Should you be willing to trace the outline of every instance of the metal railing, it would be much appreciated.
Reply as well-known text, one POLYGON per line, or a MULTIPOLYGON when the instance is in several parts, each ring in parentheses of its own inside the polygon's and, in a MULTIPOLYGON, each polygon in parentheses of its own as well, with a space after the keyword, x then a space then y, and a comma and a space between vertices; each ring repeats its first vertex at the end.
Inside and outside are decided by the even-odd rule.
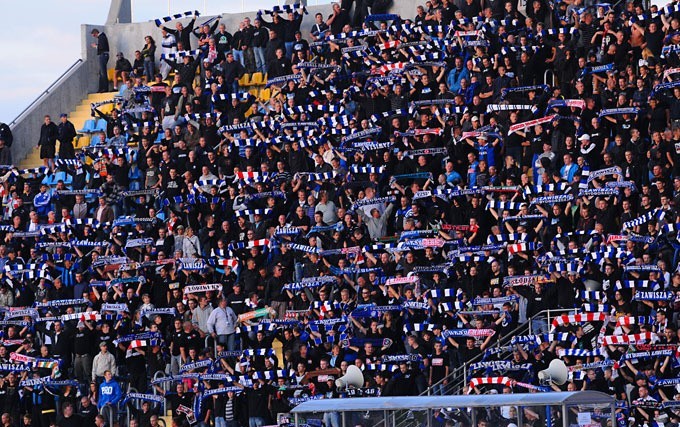
MULTIPOLYGON (((571 313, 577 313, 579 309, 549 309, 537 313, 519 326, 499 339, 494 347, 499 348, 506 348, 499 355, 501 359, 512 351, 509 345, 513 337, 527 334, 531 335, 533 331, 533 321, 544 318, 549 328, 554 318, 560 315, 571 313)), ((460 394, 468 383, 468 375, 467 371, 469 366, 482 360, 484 353, 482 353, 456 368, 445 377, 425 390, 419 396, 432 395, 434 389, 442 387, 445 395, 460 394)), ((390 425, 398 427, 405 427, 408 423, 409 411, 398 412, 392 414, 392 423, 388 425, 388 419, 382 421, 372 427, 386 427, 390 425)))
POLYGON ((110 426, 114 426, 116 420, 114 418, 115 411, 112 405, 107 403, 107 404, 102 407, 99 412, 105 419, 106 420, 108 425, 110 426))
POLYGON ((544 74, 543 78, 544 80, 544 84, 554 87, 555 85, 555 75, 553 71, 549 69, 547 69, 544 74), (550 81, 550 85, 548 82, 548 76, 550 74, 551 79, 550 81))
MULTIPOLYGON (((156 380, 162 378, 166 376, 165 372, 161 371, 156 371, 152 377, 152 380, 156 380)), ((164 416, 167 412, 167 402, 164 398, 161 404, 162 409, 162 413, 164 416)), ((167 393, 169 390, 169 384, 170 383, 166 382, 161 383, 161 388, 167 393)), ((159 394, 155 386, 151 386, 152 394, 157 395, 159 394)))
MULTIPOLYGON (((131 407, 126 404, 124 408, 121 408, 126 411, 126 426, 129 426, 132 418, 131 409, 130 411, 131 407)), ((136 411, 141 409, 141 404, 139 400, 134 400, 130 403, 135 406, 136 411)), ((137 393, 138 391, 133 387, 129 386, 128 389, 128 393, 137 393)))
POLYGON ((79 66, 84 62, 83 59, 78 59, 63 73, 55 80, 41 93, 23 110, 8 124, 10 128, 17 124, 18 121, 31 109, 41 101, 47 95, 63 80, 70 74, 79 66))

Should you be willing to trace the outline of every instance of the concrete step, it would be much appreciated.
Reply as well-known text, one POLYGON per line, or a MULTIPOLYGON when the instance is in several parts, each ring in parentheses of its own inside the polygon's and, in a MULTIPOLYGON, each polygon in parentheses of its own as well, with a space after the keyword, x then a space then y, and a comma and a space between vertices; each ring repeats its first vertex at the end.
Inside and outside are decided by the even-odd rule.
POLYGON ((40 159, 40 155, 39 148, 36 147, 28 156, 28 157, 21 162, 19 166, 20 169, 31 168, 38 167, 43 165, 43 161, 40 159))
POLYGON ((98 102, 109 100, 111 99, 118 94, 117 90, 116 92, 112 92, 100 93, 89 94, 86 100, 87 103, 98 102))

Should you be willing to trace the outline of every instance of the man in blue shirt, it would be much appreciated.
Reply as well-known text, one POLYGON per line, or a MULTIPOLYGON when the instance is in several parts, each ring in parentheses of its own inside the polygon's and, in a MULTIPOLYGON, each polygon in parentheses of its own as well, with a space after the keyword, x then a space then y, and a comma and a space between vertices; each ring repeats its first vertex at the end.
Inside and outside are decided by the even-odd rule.
MULTIPOLYGON (((120 385, 113 377, 111 371, 107 370, 104 374, 105 381, 99 385, 99 393, 98 408, 100 409, 109 404, 114 410, 114 414, 115 414, 118 402, 122 399, 122 391, 120 385)), ((113 424, 112 419, 109 423, 113 424)))
POLYGON ((36 211, 41 218, 45 218, 50 210, 51 206, 51 196, 48 190, 48 185, 42 184, 40 188, 40 192, 35 196, 33 201, 36 211))

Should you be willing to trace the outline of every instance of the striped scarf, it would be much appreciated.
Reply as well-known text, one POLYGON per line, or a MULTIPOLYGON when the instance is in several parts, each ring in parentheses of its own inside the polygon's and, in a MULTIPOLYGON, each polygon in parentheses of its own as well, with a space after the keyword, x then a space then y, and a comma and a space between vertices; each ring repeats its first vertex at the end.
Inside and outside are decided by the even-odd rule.
POLYGON ((469 394, 473 392, 475 388, 481 385, 503 385, 508 387, 512 387, 513 379, 506 377, 483 377, 479 378, 472 378, 469 384, 470 389, 467 394, 469 394))
POLYGON ((403 109, 396 109, 398 110, 389 111, 372 115, 370 119, 373 123, 377 123, 381 120, 396 116, 404 116, 407 114, 407 110, 403 109))
POLYGON ((195 18, 200 16, 200 13, 196 10, 192 11, 188 11, 156 19, 154 21, 157 27, 159 27, 165 23, 175 20, 182 19, 186 17, 192 16, 195 18))
POLYGON ((617 196, 620 192, 618 188, 591 188, 589 189, 583 189, 578 192, 578 197, 587 197, 608 196, 617 196))
POLYGON ((518 243, 512 244, 507 246, 508 253, 511 255, 521 252, 534 251, 538 250, 543 247, 541 243, 527 242, 518 243))
POLYGON ((502 222, 513 221, 520 221, 539 220, 543 220, 549 218, 540 214, 533 214, 531 215, 525 215, 511 216, 502 218, 502 222))
POLYGON ((611 308, 608 304, 586 303, 585 302, 582 306, 581 310, 584 312, 592 312, 596 311, 599 312, 609 313, 611 308))
POLYGON ((162 53, 160 59, 171 59, 173 60, 177 58, 182 58, 187 56, 191 56, 191 57, 200 55, 202 50, 198 49, 194 49, 196 50, 187 50, 169 53, 162 53))
POLYGON ((603 344, 608 346, 609 345, 621 345, 635 343, 641 341, 651 341, 657 339, 656 335, 652 332, 645 332, 643 333, 634 334, 626 335, 609 335, 603 337, 603 344))
POLYGON ((664 218, 665 214, 664 210, 659 209, 655 209, 655 210, 648 212, 645 214, 629 221, 624 222, 622 225, 622 230, 624 230, 635 227, 643 225, 652 220, 660 221, 664 218))
POLYGON ((531 205, 542 204, 550 204, 563 203, 573 201, 574 196, 569 194, 563 194, 565 195, 544 196, 536 197, 531 201, 531 205))
POLYGON ((601 348, 599 349, 590 350, 576 349, 562 349, 558 351, 558 357, 566 357, 564 356, 570 357, 570 356, 582 358, 585 357, 606 357, 607 353, 605 349, 601 348))
POLYGON ((306 7, 300 3, 293 4, 287 4, 279 6, 279 5, 274 6, 271 10, 260 10, 257 14, 263 14, 272 15, 275 13, 279 14, 288 13, 293 13, 297 14, 298 9, 299 11, 301 8, 304 14, 308 14, 306 7))
POLYGON ((460 301, 455 301, 457 302, 444 302, 439 304, 438 307, 438 311, 443 313, 450 312, 455 312, 463 310, 468 307, 467 306, 466 304, 460 301))
POLYGON ((447 149, 443 147, 437 148, 430 148, 426 149, 408 150, 404 151, 404 157, 414 158, 415 157, 429 155, 436 155, 447 154, 447 149))
POLYGON ((520 210, 521 206, 526 204, 523 202, 519 202, 501 201, 493 200, 488 202, 485 209, 506 210, 520 210))
POLYGON ((568 315, 562 315, 555 318, 552 323, 552 329, 567 324, 573 323, 596 322, 601 322, 608 321, 609 317, 606 313, 591 312, 589 313, 584 313, 568 315))
POLYGON ((512 93, 523 93, 533 91, 539 91, 548 92, 550 88, 548 85, 535 85, 531 86, 512 87, 504 88, 501 93, 501 100, 505 99, 506 96, 512 93))
POLYGON ((655 321, 654 317, 650 316, 621 316, 617 319, 616 326, 628 326, 645 324, 646 325, 653 325, 655 321))
POLYGON ((639 113, 639 107, 626 107, 624 108, 620 108, 604 109, 600 111, 598 117, 602 117, 607 116, 623 114, 630 114, 635 115, 639 113))
POLYGON ((537 112, 537 108, 535 105, 523 104, 489 104, 487 107, 487 114, 492 112, 505 111, 528 110, 535 114, 537 112))
POLYGON ((529 196, 532 195, 541 194, 545 192, 552 192, 550 193, 560 192, 564 193, 570 189, 569 183, 564 182, 560 182, 558 183, 554 183, 542 185, 528 186, 523 190, 525 195, 529 196))
POLYGON ((370 173, 378 174, 382 174, 384 170, 384 166, 382 166, 376 167, 371 165, 361 166, 355 164, 350 167, 350 171, 353 173, 358 174, 372 174, 370 173))

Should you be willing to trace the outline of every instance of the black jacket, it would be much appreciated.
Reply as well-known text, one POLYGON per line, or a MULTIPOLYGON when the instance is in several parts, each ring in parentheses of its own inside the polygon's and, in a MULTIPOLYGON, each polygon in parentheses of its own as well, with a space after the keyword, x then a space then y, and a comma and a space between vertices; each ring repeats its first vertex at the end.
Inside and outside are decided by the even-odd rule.
POLYGON ((222 64, 223 71, 223 75, 225 82, 230 83, 237 79, 239 79, 245 74, 245 70, 239 61, 234 60, 231 63, 227 61, 222 64))
POLYGON ((97 54, 99 55, 105 53, 109 53, 109 44, 107 36, 103 32, 98 35, 97 40, 97 54))
POLYGON ((268 73, 269 78, 274 78, 276 77, 288 75, 292 73, 292 66, 290 60, 284 56, 281 59, 267 60, 269 64, 268 73))
POLYGON ((58 126, 58 140, 62 143, 67 142, 71 142, 77 135, 74 125, 69 121, 64 122, 66 123, 60 123, 58 126))
POLYGON ((45 145, 49 145, 54 146, 59 136, 59 129, 55 123, 52 122, 48 125, 43 124, 41 128, 40 134, 40 138, 38 144, 40 146, 45 145))
POLYGON ((196 73, 196 68, 200 65, 201 57, 199 57, 190 62, 186 64, 183 62, 179 63, 173 60, 164 59, 167 64, 171 66, 177 71, 180 76, 180 80, 182 84, 190 88, 192 87, 194 78, 196 73))
MULTIPOLYGON (((272 39, 268 40, 265 51, 265 60, 269 63, 273 62, 276 58, 276 50, 280 48, 284 50, 284 58, 285 56, 285 45, 283 41, 280 37, 275 38, 277 39, 272 39)), ((269 75, 270 79, 273 76, 269 75)))
POLYGON ((131 72, 132 70, 132 65, 128 59, 126 58, 121 58, 116 60, 115 68, 113 68, 117 71, 126 72, 131 72))
POLYGON ((183 27, 181 31, 174 29, 170 29, 164 26, 163 28, 167 32, 174 35, 176 37, 177 41, 182 43, 182 48, 185 50, 191 50, 191 46, 190 39, 195 22, 196 18, 194 17, 187 26, 183 27))

